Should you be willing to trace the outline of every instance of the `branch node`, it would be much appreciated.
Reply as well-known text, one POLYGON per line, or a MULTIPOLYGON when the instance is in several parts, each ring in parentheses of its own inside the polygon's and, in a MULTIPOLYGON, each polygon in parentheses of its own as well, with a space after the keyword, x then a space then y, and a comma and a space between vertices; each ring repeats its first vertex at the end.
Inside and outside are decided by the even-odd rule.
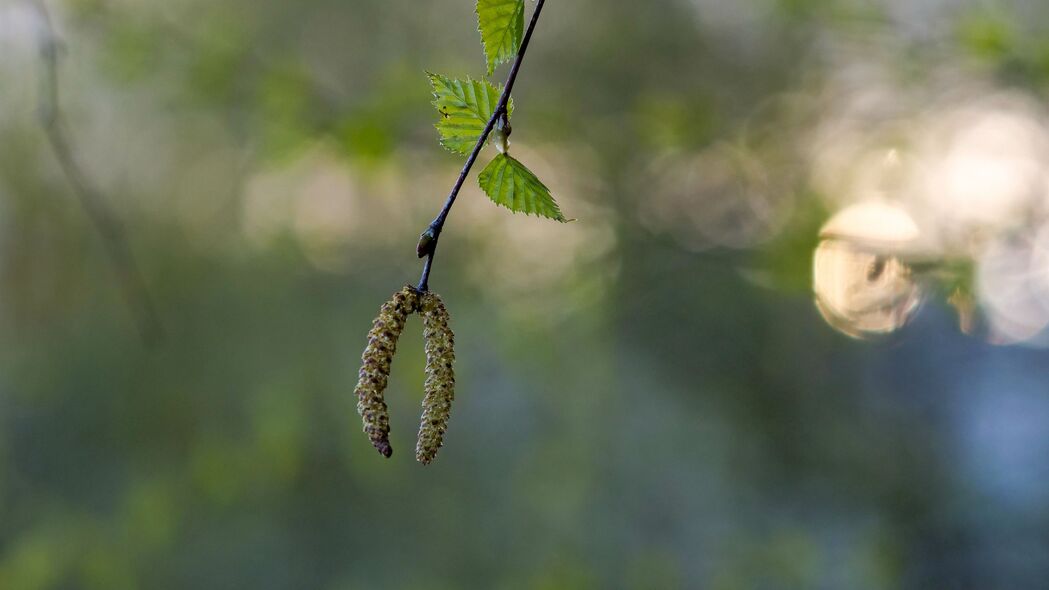
POLYGON ((509 150, 509 139, 512 129, 505 109, 499 116, 492 133, 492 143, 501 154, 506 154, 509 150))

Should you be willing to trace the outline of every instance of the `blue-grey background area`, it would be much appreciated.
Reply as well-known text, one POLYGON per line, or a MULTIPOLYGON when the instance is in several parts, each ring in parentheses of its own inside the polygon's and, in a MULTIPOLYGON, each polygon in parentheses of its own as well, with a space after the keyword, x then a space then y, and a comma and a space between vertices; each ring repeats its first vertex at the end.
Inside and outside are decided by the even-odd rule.
POLYGON ((859 341, 833 330, 813 305, 811 264, 820 226, 841 201, 812 179, 811 133, 841 101, 837 88, 875 84, 943 95, 966 80, 1041 102, 1049 88, 1049 13, 1043 3, 813 0, 549 0, 515 90, 513 152, 551 186, 571 224, 513 215, 490 204, 471 178, 445 229, 431 282, 451 311, 457 346, 457 397, 445 446, 431 467, 412 460, 425 365, 418 320, 408 324, 389 385, 394 456, 386 461, 371 448, 356 415, 353 391, 366 332, 382 301, 419 273, 414 242, 444 200, 462 160, 438 147, 425 70, 460 76, 484 74, 473 7, 468 0, 66 0, 47 3, 62 41, 62 106, 79 163, 122 219, 166 330, 159 346, 143 348, 101 242, 57 165, 36 119, 39 25, 30 2, 0 3, 0 587, 14 589, 541 589, 1036 588, 1049 577, 1049 352, 963 333, 945 298, 931 292, 910 323, 889 336, 859 341), (747 166, 726 175, 717 164, 726 153, 744 154, 747 166))

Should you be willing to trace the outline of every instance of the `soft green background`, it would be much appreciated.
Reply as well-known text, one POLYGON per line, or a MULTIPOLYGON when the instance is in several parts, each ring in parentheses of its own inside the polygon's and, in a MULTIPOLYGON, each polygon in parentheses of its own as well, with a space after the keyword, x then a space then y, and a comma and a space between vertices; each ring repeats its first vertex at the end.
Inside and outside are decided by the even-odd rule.
MULTIPOLYGON (((809 264, 826 203, 808 182, 801 138, 826 107, 824 89, 843 61, 881 63, 903 87, 923 84, 947 65, 1040 100, 1049 88, 1049 10, 1041 3, 772 0, 549 0, 515 92, 514 153, 550 185, 572 225, 510 214, 487 203, 472 177, 446 228, 430 285, 449 303, 457 343, 457 399, 446 444, 435 464, 425 468, 411 460, 423 375, 421 328, 411 323, 396 360, 390 388, 394 457, 380 458, 361 431, 352 393, 365 332, 380 303, 419 273, 414 240, 439 208, 462 160, 438 147, 425 70, 479 77, 485 68, 469 0, 58 0, 48 3, 64 43, 61 98, 78 159, 123 219, 167 331, 153 350, 141 346, 100 242, 55 163, 35 118, 39 64, 33 13, 27 2, 0 0, 0 589, 710 588, 715 589, 1036 588, 1049 579, 1049 356, 1040 349, 990 346, 960 333, 951 309, 933 300, 901 335, 873 342, 853 341, 827 327, 811 303, 809 264), (789 204, 774 230, 742 243, 662 231, 645 220, 647 203, 678 180, 661 173, 663 162, 731 145, 757 165, 773 202, 789 204)), ((730 213, 714 229, 743 226, 730 213)))

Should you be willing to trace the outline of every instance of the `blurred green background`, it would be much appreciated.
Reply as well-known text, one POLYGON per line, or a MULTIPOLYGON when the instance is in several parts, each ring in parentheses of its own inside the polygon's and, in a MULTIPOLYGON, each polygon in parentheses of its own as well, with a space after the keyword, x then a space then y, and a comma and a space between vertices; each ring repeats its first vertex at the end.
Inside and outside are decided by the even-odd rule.
MULTIPOLYGON (((1049 6, 1041 2, 945 2, 929 0, 550 0, 515 88, 514 153, 548 183, 572 224, 512 215, 488 202, 471 178, 445 229, 430 285, 450 307, 457 341, 457 398, 445 448, 426 469, 411 459, 425 367, 419 322, 408 324, 389 386, 395 456, 386 461, 371 448, 356 415, 353 389, 366 332, 381 302, 419 274, 415 240, 439 208, 462 162, 437 145, 426 70, 479 77, 485 69, 469 0, 50 0, 48 7, 62 41, 61 102, 77 160, 123 221, 165 328, 162 344, 143 347, 103 246, 51 153, 38 120, 41 23, 32 2, 0 0, 0 589, 708 588, 713 589, 1036 588, 1049 579, 1049 356, 1036 340, 964 334, 944 294, 934 295, 889 336, 859 341, 833 330, 813 304, 812 260, 822 223, 857 198, 847 180, 871 170, 865 146, 906 149, 927 119, 985 98, 1041 134, 1049 76, 1049 6)), ((1041 206, 1019 208, 1024 227, 1041 222, 1041 206)))

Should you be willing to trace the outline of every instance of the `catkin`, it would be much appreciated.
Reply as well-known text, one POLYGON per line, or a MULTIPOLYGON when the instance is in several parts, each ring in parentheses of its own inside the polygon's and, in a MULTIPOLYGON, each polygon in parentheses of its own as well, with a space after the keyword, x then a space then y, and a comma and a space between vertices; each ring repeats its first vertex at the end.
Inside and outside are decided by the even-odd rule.
POLYGON ((419 309, 420 293, 411 286, 406 286, 383 305, 368 334, 368 341, 362 356, 362 363, 359 373, 359 380, 355 389, 358 400, 357 409, 363 420, 364 428, 375 448, 386 457, 393 455, 389 440, 389 415, 384 396, 397 343, 409 315, 419 309))
POLYGON ((423 409, 417 443, 416 454, 417 460, 425 465, 433 461, 442 443, 450 415, 451 405, 454 398, 454 336, 449 326, 449 314, 442 300, 438 295, 428 292, 421 295, 420 309, 424 322, 425 351, 427 360, 423 409))

